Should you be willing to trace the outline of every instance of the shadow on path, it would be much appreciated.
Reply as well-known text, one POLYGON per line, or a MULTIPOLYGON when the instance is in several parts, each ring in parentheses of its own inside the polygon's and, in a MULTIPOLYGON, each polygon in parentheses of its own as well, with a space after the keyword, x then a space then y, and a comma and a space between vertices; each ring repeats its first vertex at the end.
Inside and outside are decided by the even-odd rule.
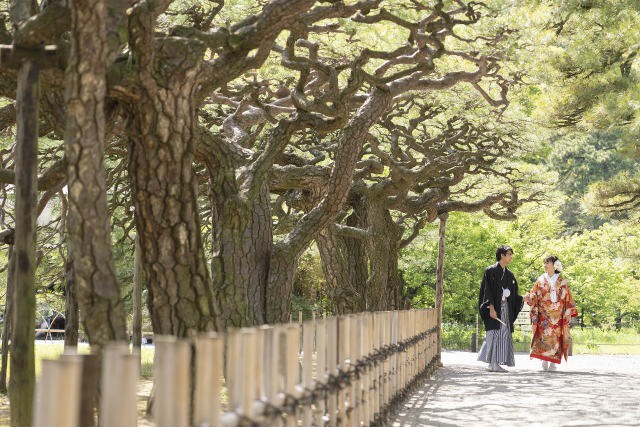
POLYGON ((442 357, 444 367, 439 369, 431 379, 413 393, 397 412, 389 426, 397 427, 448 426, 640 426, 640 356, 578 356, 569 358, 569 364, 562 364, 557 372, 543 372, 537 360, 529 360, 528 355, 516 355, 516 368, 510 368, 510 373, 491 373, 485 371, 486 364, 474 361, 478 354, 457 352, 446 352, 442 357))

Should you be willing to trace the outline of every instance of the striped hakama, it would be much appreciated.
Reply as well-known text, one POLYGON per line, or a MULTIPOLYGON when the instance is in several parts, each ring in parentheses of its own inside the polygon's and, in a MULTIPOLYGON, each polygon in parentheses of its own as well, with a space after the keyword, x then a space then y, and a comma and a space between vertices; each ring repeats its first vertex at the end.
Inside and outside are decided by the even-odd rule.
POLYGON ((511 366, 515 366, 515 361, 512 337, 510 329, 509 310, 508 303, 502 300, 501 307, 501 319, 506 325, 501 325, 499 330, 492 330, 486 331, 486 336, 482 346, 477 360, 491 364, 495 364, 511 366))

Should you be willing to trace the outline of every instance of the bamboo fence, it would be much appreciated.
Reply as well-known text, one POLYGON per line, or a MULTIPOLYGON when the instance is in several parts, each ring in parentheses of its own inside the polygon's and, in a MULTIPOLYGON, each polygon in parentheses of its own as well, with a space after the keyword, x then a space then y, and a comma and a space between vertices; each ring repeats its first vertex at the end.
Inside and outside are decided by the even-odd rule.
MULTIPOLYGON (((223 334, 209 333, 189 339, 162 336, 155 339, 153 423, 158 427, 220 427, 253 426, 286 427, 299 426, 338 427, 381 426, 413 385, 436 368, 437 360, 437 309, 372 312, 251 328, 233 329, 223 334)), ((81 424, 80 417, 91 403, 82 398, 83 355, 64 355, 58 360, 44 361, 36 392, 33 427, 75 427, 81 424)), ((106 348, 103 357, 98 421, 101 427, 137 427, 136 383, 139 375, 139 353, 131 353, 127 344, 113 344, 106 348)))

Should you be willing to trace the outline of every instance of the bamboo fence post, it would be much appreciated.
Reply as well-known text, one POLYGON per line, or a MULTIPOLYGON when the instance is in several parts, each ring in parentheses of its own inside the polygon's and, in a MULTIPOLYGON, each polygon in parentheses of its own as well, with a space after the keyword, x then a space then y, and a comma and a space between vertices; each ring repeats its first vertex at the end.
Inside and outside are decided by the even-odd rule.
MULTIPOLYGON (((337 356, 338 358, 338 320, 336 316, 327 318, 327 365, 328 375, 335 378, 338 374, 337 356)), ((336 390, 331 390, 328 394, 328 427, 337 427, 337 401, 338 395, 336 390)))
MULTIPOLYGON (((408 350, 409 358, 409 365, 408 382, 409 384, 414 377, 415 361, 415 344, 412 344, 408 350)), ((415 335, 415 319, 413 311, 407 311, 408 325, 408 331, 409 329, 408 338, 412 339, 415 335)))
MULTIPOLYGON (((403 390, 409 383, 411 378, 412 372, 412 362, 411 357, 412 359, 411 347, 408 347, 405 352, 406 361, 406 365, 405 380, 403 386, 403 390)), ((407 311, 403 313, 405 321, 404 323, 405 333, 405 339, 408 340, 412 337, 412 329, 410 323, 411 318, 410 317, 410 312, 407 311)))
MULTIPOLYGON (((264 380, 267 400, 269 404, 275 407, 281 407, 283 400, 280 391, 283 388, 280 364, 281 360, 280 355, 280 336, 282 326, 264 327, 265 361, 264 367, 265 371, 264 380)), ((278 427, 282 425, 282 417, 268 419, 268 426, 278 427)))
MULTIPOLYGON (((302 381, 303 386, 306 392, 312 390, 314 385, 313 378, 313 352, 315 328, 315 321, 311 320, 307 320, 303 324, 302 328, 303 332, 302 344, 303 348, 302 381)), ((312 408, 310 404, 303 409, 302 420, 302 426, 312 426, 312 408)))
MULTIPOLYGON (((429 341, 431 334, 430 332, 429 334, 425 336, 424 344, 425 346, 425 368, 428 367, 430 359, 429 358, 429 341)), ((429 311, 425 309, 425 331, 430 330, 429 319, 429 311)))
POLYGON ((256 337, 257 347, 256 369, 258 374, 256 384, 256 396, 261 406, 257 413, 263 414, 266 407, 267 396, 266 387, 266 350, 267 346, 266 342, 266 338, 268 326, 266 325, 262 325, 256 328, 257 338, 256 337))
POLYGON ((241 397, 240 402, 240 413, 249 420, 253 420, 255 414, 254 409, 254 403, 257 392, 257 383, 256 378, 258 377, 257 364, 257 331, 253 328, 243 328, 240 332, 241 357, 240 372, 239 378, 240 382, 241 397))
POLYGON ((69 357, 56 360, 42 360, 42 369, 39 381, 36 388, 33 423, 33 427, 77 427, 79 419, 81 375, 82 363, 80 357, 69 357))
MULTIPOLYGON (((383 412, 389 401, 389 380, 390 362, 390 358, 387 354, 383 362, 382 385, 381 392, 382 396, 381 407, 381 412, 383 412)), ((389 343, 390 317, 390 311, 386 311, 381 313, 383 320, 380 331, 381 347, 386 347, 389 343)))
MULTIPOLYGON (((385 356, 381 364, 379 395, 379 411, 378 409, 379 416, 382 416, 384 409, 386 405, 386 400, 385 391, 387 387, 387 377, 386 379, 388 364, 388 356, 385 356)), ((380 318, 379 333, 379 346, 381 349, 386 347, 386 338, 385 336, 387 324, 387 312, 382 312, 378 314, 380 318)))
MULTIPOLYGON (((405 381, 403 385, 403 388, 407 386, 410 381, 412 377, 412 357, 411 348, 410 346, 405 350, 406 360, 406 366, 405 381)), ((410 322, 411 320, 410 312, 406 310, 403 314, 405 321, 404 328, 405 326, 406 340, 410 339, 412 336, 412 330, 410 322)))
POLYGON ((194 393, 194 424, 197 426, 204 425, 208 425, 212 427, 221 427, 221 421, 220 417, 221 411, 221 382, 223 375, 224 347, 223 338, 214 332, 196 337, 195 342, 195 363, 196 369, 194 393))
MULTIPOLYGON (((378 405, 377 414, 379 418, 382 415, 385 404, 385 397, 386 371, 386 367, 388 356, 385 356, 379 363, 378 382, 377 397, 378 405)), ((377 348, 381 350, 385 348, 385 336, 386 319, 385 312, 377 312, 377 348)))
MULTIPOLYGON (((351 316, 350 334, 349 339, 350 344, 349 365, 349 371, 352 372, 357 369, 357 365, 360 359, 360 342, 358 338, 361 331, 361 314, 356 314, 351 316)), ((361 423, 360 409, 361 405, 361 395, 360 391, 361 381, 359 377, 354 378, 350 387, 350 419, 353 426, 359 427, 361 423)))
MULTIPOLYGON (((426 369, 429 363, 428 350, 428 346, 429 348, 428 342, 430 335, 431 334, 429 334, 425 336, 424 343, 424 361, 425 367, 426 369)), ((427 310, 425 310, 424 317, 424 328, 425 332, 429 330, 429 314, 427 310)))
MULTIPOLYGON (((316 321, 316 361, 315 376, 316 382, 326 387, 327 381, 326 358, 327 353, 326 336, 326 332, 327 328, 325 319, 320 319, 316 321)), ((325 420, 324 416, 326 411, 326 394, 318 403, 315 413, 314 420, 315 426, 321 427, 325 425, 325 420)))
MULTIPOLYGON (((428 333, 430 334, 426 336, 425 343, 425 356, 426 354, 425 366, 431 364, 431 332, 428 333)), ((431 330, 431 313, 429 310, 425 310, 425 330, 431 330)))
MULTIPOLYGON (((437 335, 432 333, 430 336, 431 340, 430 341, 431 346, 430 363, 431 365, 434 361, 435 357, 437 357, 437 335)), ((435 325, 436 327, 437 319, 437 313, 434 311, 431 312, 431 317, 430 326, 432 329, 435 325)))
POLYGON ((107 344, 103 353, 102 370, 102 380, 99 411, 99 425, 103 427, 117 426, 122 427, 137 427, 137 402, 136 389, 140 366, 140 356, 138 352, 130 355, 128 343, 116 342, 107 344))
MULTIPOLYGON (((299 350, 299 343, 300 329, 297 323, 287 326, 286 333, 286 386, 285 391, 287 395, 295 398, 299 398, 301 394, 299 389, 300 379, 299 350)), ((287 427, 295 427, 297 424, 297 408, 294 408, 293 412, 287 413, 286 421, 287 427)))
MULTIPOLYGON (((380 386, 381 371, 380 364, 379 362, 374 365, 372 394, 370 396, 373 403, 372 412, 372 422, 374 421, 379 412, 380 406, 380 395, 381 391, 380 386)), ((372 342, 373 352, 376 352, 380 347, 380 323, 381 325, 380 313, 374 312, 373 315, 373 321, 372 328, 373 326, 372 342)))
POLYGON ((225 383, 227 390, 229 406, 231 411, 237 412, 240 404, 240 396, 241 392, 238 381, 240 366, 239 368, 240 346, 240 331, 236 328, 230 328, 227 332, 226 336, 227 336, 225 365, 225 383))
MULTIPOLYGON (((421 339, 417 339, 415 346, 415 372, 416 376, 420 374, 421 368, 421 363, 420 365, 421 357, 421 339)), ((415 335, 419 335, 421 332, 421 314, 420 310, 415 310, 414 317, 416 324, 414 328, 415 332, 415 335)))
MULTIPOLYGON (((392 398, 395 398, 401 388, 400 389, 399 376, 399 369, 398 363, 399 357, 398 353, 394 353, 392 357, 392 366, 391 389, 391 394, 392 398)), ((392 314, 391 327, 391 344, 396 345, 398 344, 398 320, 400 312, 395 310, 392 314)))
MULTIPOLYGON (((402 352, 398 354, 398 388, 403 390, 405 385, 405 365, 406 361, 405 358, 406 352, 402 352)), ((405 334, 405 325, 404 321, 405 317, 405 313, 401 311, 398 315, 398 321, 397 325, 398 335, 398 340, 400 343, 404 341, 406 337, 405 334)))
MULTIPOLYGON (((427 351, 428 347, 428 340, 429 336, 427 335, 426 334, 423 340, 423 369, 426 369, 428 365, 428 355, 427 351)), ((429 328, 428 327, 428 311, 424 310, 423 311, 423 332, 427 332, 429 328)))
MULTIPOLYGON (((369 396, 371 384, 371 366, 366 366, 362 375, 362 399, 361 410, 363 425, 365 427, 369 427, 371 419, 370 413, 371 405, 369 396)), ((360 357, 363 359, 371 355, 370 337, 371 319, 370 313, 364 313, 361 318, 361 346, 360 357)))
MULTIPOLYGON (((336 319, 338 331, 337 342, 337 363, 336 376, 341 377, 341 372, 345 369, 344 360, 344 356, 345 334, 346 324, 344 316, 338 316, 336 319)), ((337 410, 336 421, 339 426, 344 425, 349 425, 346 421, 345 416, 346 412, 345 403, 345 389, 341 387, 337 392, 337 410)))
POLYGON ((242 374, 243 370, 242 361, 242 331, 239 329, 233 329, 228 332, 228 347, 226 381, 228 392, 229 407, 231 412, 223 420, 223 424, 229 424, 229 420, 236 420, 230 424, 239 423, 238 417, 242 412, 243 397, 242 394, 242 374))
MULTIPOLYGON (((406 357, 406 366, 405 381, 403 385, 403 389, 409 384, 412 377, 412 349, 410 345, 405 351, 406 357)), ((404 325, 406 334, 404 339, 408 340, 412 338, 411 313, 410 311, 406 311, 402 313, 405 320, 404 325)))
MULTIPOLYGON (((422 337, 417 340, 417 358, 416 362, 417 370, 416 375, 420 375, 422 371, 422 337)), ((417 325, 416 330, 416 334, 421 335, 424 330, 422 326, 422 310, 416 312, 416 319, 417 325)))
POLYGON ((190 375, 190 359, 191 347, 189 342, 185 340, 180 340, 172 336, 157 336, 156 341, 155 352, 154 375, 156 383, 156 401, 153 407, 154 416, 156 427, 188 427, 189 423, 190 395, 189 381, 190 375))
MULTIPOLYGON (((340 328, 339 339, 340 345, 338 350, 339 352, 339 366, 341 371, 346 374, 350 370, 351 346, 350 340, 351 328, 351 317, 346 315, 341 317, 340 322, 340 328)), ((350 409, 352 406, 351 383, 349 386, 341 388, 340 397, 340 412, 339 419, 343 425, 352 426, 353 424, 351 415, 352 411, 350 409)))

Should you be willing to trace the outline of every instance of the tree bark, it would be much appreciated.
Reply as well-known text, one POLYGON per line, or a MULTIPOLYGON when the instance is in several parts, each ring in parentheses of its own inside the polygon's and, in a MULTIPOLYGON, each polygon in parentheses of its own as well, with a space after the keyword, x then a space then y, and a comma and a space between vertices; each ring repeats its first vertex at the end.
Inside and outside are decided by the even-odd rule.
MULTIPOLYGON (((321 258, 323 271, 327 285, 327 297, 333 307, 335 314, 342 314, 358 312, 367 310, 367 291, 366 287, 369 271, 369 263, 365 247, 366 231, 362 233, 362 237, 355 237, 341 233, 330 225, 321 231, 316 239, 321 258)), ((354 212, 346 218, 346 226, 362 229, 366 228, 366 210, 360 200, 351 203, 354 212)))
POLYGON ((72 48, 67 71, 67 126, 65 132, 65 146, 68 165, 69 209, 68 220, 69 252, 75 274, 81 318, 90 343, 96 346, 103 346, 107 341, 126 339, 126 322, 114 265, 110 236, 110 226, 106 192, 106 181, 104 165, 105 127, 104 99, 106 91, 106 60, 108 53, 106 30, 106 3, 95 0, 74 0, 71 5, 72 17, 72 48))
POLYGON ((156 42, 153 38, 154 14, 138 10, 131 20, 132 47, 138 60, 140 85, 139 99, 131 108, 129 119, 130 150, 129 173, 131 177, 136 211, 136 223, 148 288, 148 302, 154 333, 185 337, 191 331, 212 330, 216 325, 213 291, 204 253, 197 199, 197 177, 192 167, 198 126, 195 102, 199 75, 204 47, 201 43, 179 38, 164 38, 156 42))
POLYGON ((218 190, 214 190, 213 251, 212 268, 215 294, 221 308, 220 319, 222 328, 259 325, 265 322, 264 307, 264 298, 269 265, 273 242, 269 191, 267 185, 263 185, 256 198, 242 198, 234 191, 225 194, 225 181, 219 174, 217 178, 212 177, 212 183, 218 190))
POLYGON ((1 361, 2 365, 0 369, 0 393, 7 393, 7 370, 9 350, 9 338, 11 334, 12 307, 13 295, 15 291, 15 273, 15 266, 13 254, 13 244, 8 244, 8 264, 9 264, 7 277, 6 300, 2 333, 2 350, 1 361))
POLYGON ((79 335, 79 307, 77 291, 77 286, 73 269, 73 262, 69 257, 65 262, 65 291, 66 295, 65 302, 65 334, 64 343, 65 349, 69 347, 77 347, 79 335))
POLYGON ((401 308, 403 281, 398 270, 399 248, 403 231, 393 220, 389 210, 380 205, 382 201, 374 199, 368 200, 368 215, 367 252, 369 257, 370 273, 366 288, 367 290, 366 299, 369 310, 375 311, 386 310, 395 310, 401 308))
POLYGON ((144 270, 142 262, 142 258, 139 238, 136 234, 135 242, 134 257, 134 269, 132 297, 133 312, 132 321, 132 344, 134 349, 140 350, 142 341, 142 291, 144 287, 144 270))
POLYGON ((12 335, 11 340, 10 359, 11 371, 9 388, 11 412, 11 426, 23 427, 31 425, 35 382, 34 331, 35 327, 35 289, 34 284, 36 261, 37 157, 38 133, 38 94, 39 66, 25 60, 18 71, 17 108, 17 142, 15 168, 16 172, 15 205, 15 288, 13 304, 12 335))

